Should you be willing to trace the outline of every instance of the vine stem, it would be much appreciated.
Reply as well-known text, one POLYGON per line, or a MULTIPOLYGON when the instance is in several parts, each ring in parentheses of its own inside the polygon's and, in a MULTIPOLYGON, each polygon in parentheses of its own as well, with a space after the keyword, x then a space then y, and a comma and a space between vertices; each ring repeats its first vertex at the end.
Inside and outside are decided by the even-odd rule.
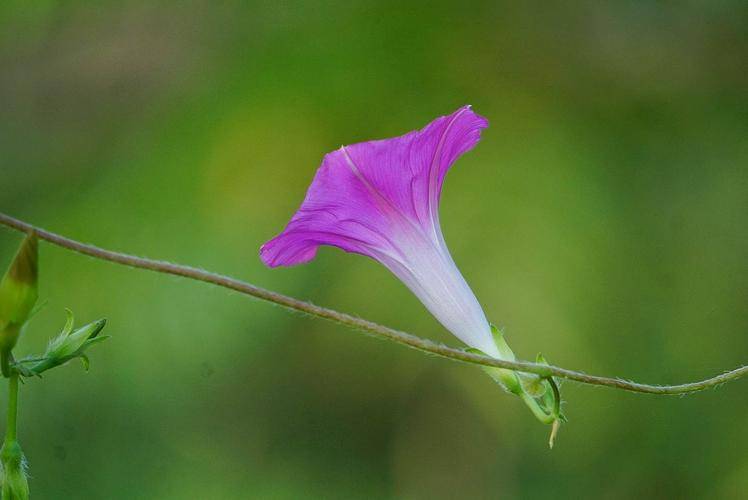
POLYGON ((17 417, 18 395, 18 390, 19 376, 17 370, 12 370, 9 376, 8 387, 9 387, 8 402, 5 440, 5 444, 15 442, 17 438, 17 417))
POLYGON ((289 309, 332 321, 383 339, 389 340, 428 353, 456 361, 535 374, 541 377, 556 377, 590 385, 601 386, 639 393, 662 395, 676 395, 692 393, 715 387, 748 375, 748 365, 700 381, 675 385, 651 385, 610 377, 592 375, 556 366, 522 361, 510 361, 493 358, 450 347, 401 331, 341 312, 320 306, 285 295, 227 276, 188 266, 126 254, 105 249, 81 242, 47 231, 0 212, 0 224, 25 233, 35 231, 39 238, 60 247, 98 259, 136 268, 178 276, 215 285, 282 306, 289 309))

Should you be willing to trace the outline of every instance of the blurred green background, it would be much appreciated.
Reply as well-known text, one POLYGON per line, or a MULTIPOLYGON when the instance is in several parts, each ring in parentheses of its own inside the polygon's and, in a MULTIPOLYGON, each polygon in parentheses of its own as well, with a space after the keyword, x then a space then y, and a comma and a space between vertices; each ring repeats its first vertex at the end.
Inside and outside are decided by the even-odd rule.
MULTIPOLYGON (((478 147, 459 161, 446 182, 441 210, 443 226, 452 253, 492 321, 506 327, 513 349, 526 359, 540 351, 560 366, 648 382, 671 383, 697 379, 748 362, 748 9, 744 2, 209 2, 5 2, 0 7, 0 210, 65 235, 112 249, 199 266, 457 346, 401 283, 373 261, 325 248, 310 265, 269 271, 257 258, 259 245, 280 231, 299 204, 323 155, 343 143, 399 135, 468 103, 492 122, 478 147)), ((63 326, 65 306, 86 322, 105 315, 112 340, 94 349, 90 374, 75 363, 22 386, 19 437, 30 462, 32 496, 41 499, 445 498, 590 499, 666 498, 735 499, 748 497, 748 393, 745 381, 686 398, 656 397, 564 384, 568 418, 552 453, 546 446, 548 428, 539 424, 518 400, 505 394, 477 369, 431 357, 213 287, 92 260, 44 244, 41 250, 41 296, 48 302, 19 343, 19 354, 36 352, 63 326)), ((20 241, 19 234, 0 229, 0 261, 4 267, 20 241)))

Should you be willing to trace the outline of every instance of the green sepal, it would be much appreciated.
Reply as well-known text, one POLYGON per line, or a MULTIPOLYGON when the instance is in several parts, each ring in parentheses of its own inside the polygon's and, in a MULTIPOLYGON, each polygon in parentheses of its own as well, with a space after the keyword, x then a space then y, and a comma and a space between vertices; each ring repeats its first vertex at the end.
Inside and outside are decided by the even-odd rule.
MULTIPOLYGON (((481 365, 482 370, 489 375, 490 378, 505 390, 510 393, 517 395, 522 391, 521 385, 516 373, 514 371, 496 367, 481 365)), ((466 351, 475 354, 491 357, 479 349, 473 348, 467 348, 466 351)))
MULTIPOLYGON (((560 397, 555 379, 551 378, 550 373, 533 374, 516 372, 512 370, 482 365, 481 368, 496 382, 507 391, 520 397, 539 421, 552 427, 549 445, 552 447, 561 422, 566 422, 566 418, 560 410, 560 397)), ((512 361, 516 360, 514 353, 508 345, 503 331, 490 323, 492 335, 501 359, 512 361)), ((536 363, 543 365, 549 365, 541 353, 536 356, 536 363)), ((477 349, 472 348, 467 348, 466 352, 492 357, 477 349)))

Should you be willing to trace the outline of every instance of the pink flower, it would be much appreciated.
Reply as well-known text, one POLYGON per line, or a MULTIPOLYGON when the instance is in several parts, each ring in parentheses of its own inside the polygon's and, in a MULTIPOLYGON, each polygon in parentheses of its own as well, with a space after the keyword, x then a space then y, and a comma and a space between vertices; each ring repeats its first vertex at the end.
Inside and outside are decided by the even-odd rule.
POLYGON ((320 245, 330 245, 375 259, 397 276, 420 300, 445 328, 468 345, 498 358, 500 354, 493 339, 490 326, 476 298, 456 266, 445 243, 440 226, 438 209, 444 177, 453 163, 479 141, 481 130, 488 126, 488 121, 465 106, 447 116, 439 117, 424 128, 399 137, 344 146, 326 155, 312 182, 305 199, 283 232, 262 246, 259 256, 270 267, 295 265, 313 260, 320 245))

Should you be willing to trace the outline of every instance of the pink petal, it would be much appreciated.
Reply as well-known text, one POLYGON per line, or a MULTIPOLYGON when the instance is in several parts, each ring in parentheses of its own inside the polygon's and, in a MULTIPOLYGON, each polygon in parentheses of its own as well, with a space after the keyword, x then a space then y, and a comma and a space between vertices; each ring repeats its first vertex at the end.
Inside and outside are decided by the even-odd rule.
POLYGON ((266 243, 261 249, 261 260, 271 267, 292 265, 307 262, 315 257, 317 246, 330 245, 378 259, 383 253, 398 255, 398 250, 391 242, 392 233, 401 227, 415 226, 436 239, 441 237, 438 221, 438 204, 445 175, 456 159, 475 145, 480 137, 480 130, 488 126, 487 120, 465 106, 450 115, 438 118, 422 129, 396 138, 365 142, 343 147, 325 156, 300 208, 280 235, 266 243))

